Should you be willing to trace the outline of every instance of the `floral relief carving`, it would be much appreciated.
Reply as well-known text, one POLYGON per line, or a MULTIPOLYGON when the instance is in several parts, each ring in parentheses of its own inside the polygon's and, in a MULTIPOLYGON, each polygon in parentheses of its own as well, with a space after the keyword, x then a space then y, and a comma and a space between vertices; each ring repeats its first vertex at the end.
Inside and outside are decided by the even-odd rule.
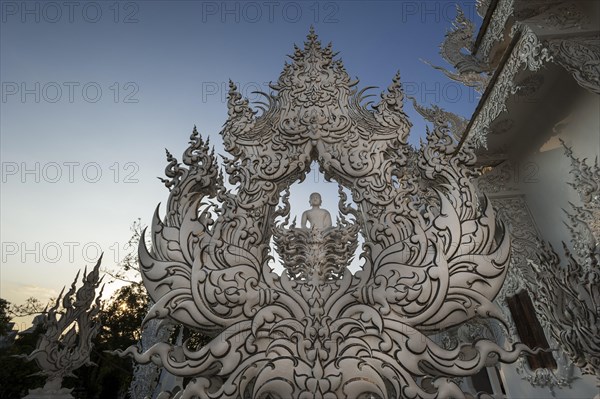
POLYGON ((574 156, 571 148, 562 141, 561 142, 565 148, 565 154, 571 159, 571 173, 573 176, 573 181, 568 184, 578 192, 581 201, 580 205, 571 204, 571 211, 566 212, 568 222, 567 225, 571 235, 575 254, 587 269, 592 268, 590 261, 594 259, 589 256, 589 252, 596 253, 600 253, 600 170, 597 157, 594 161, 594 164, 589 165, 586 159, 580 159, 574 156))
POLYGON ((550 50, 555 61, 571 73, 580 86, 600 95, 600 35, 592 36, 563 39, 554 39, 547 41, 546 45, 550 50))
POLYGON ((498 73, 496 80, 485 102, 473 120, 468 133, 468 140, 472 140, 475 146, 487 148, 487 137, 490 131, 490 126, 496 119, 500 115, 507 110, 506 102, 509 96, 519 92, 519 87, 515 82, 515 78, 519 72, 524 70, 535 71, 539 70, 545 62, 551 60, 548 50, 544 48, 535 33, 525 25, 515 25, 512 32, 516 42, 509 58, 498 73))
POLYGON ((514 0, 498 0, 488 27, 487 28, 481 41, 477 49, 476 54, 478 57, 484 60, 488 60, 492 49, 495 44, 502 41, 507 22, 514 12, 514 0))

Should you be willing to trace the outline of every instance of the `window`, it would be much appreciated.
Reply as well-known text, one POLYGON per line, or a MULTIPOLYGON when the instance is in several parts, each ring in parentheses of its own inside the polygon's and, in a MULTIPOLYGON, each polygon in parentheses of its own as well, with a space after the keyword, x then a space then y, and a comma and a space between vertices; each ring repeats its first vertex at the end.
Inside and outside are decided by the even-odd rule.
MULTIPOLYGON (((515 323, 520 340, 531 348, 539 347, 545 349, 549 348, 544 332, 536 316, 533 304, 527 292, 523 290, 517 294, 506 299, 510 312, 515 323)), ((550 352, 541 352, 536 355, 526 355, 529 366, 533 371, 539 368, 557 369, 556 361, 550 352)))

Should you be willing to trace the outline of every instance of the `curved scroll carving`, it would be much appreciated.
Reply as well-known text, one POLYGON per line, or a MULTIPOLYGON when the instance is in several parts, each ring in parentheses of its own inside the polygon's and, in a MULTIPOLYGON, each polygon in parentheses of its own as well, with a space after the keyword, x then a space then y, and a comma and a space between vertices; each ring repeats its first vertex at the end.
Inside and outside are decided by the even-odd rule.
POLYGON ((597 94, 600 94, 600 36, 570 38, 566 39, 555 39, 548 41, 547 45, 553 55, 555 60, 574 76, 574 78, 580 86, 597 94))
MULTIPOLYGON (((524 290, 530 292, 534 291, 536 277, 527 260, 534 259, 538 256, 541 241, 536 226, 522 194, 508 197, 502 196, 491 200, 500 217, 508 226, 511 236, 511 261, 505 282, 496 300, 503 313, 508 326, 508 333, 507 338, 510 343, 520 340, 517 329, 506 300, 524 290)), ((549 388, 570 386, 574 379, 572 372, 573 365, 562 350, 558 349, 552 352, 557 364, 558 369, 538 368, 533 371, 524 357, 519 358, 516 363, 516 371, 533 386, 544 386, 549 388)), ((478 179, 478 188, 487 193, 492 193, 500 189, 511 189, 511 176, 514 166, 508 161, 494 169, 492 173, 487 174, 478 179), (506 176, 508 180, 497 178, 506 176)), ((545 318, 541 318, 540 323, 547 338, 551 343, 553 348, 558 346, 552 339, 552 327, 545 318)))
POLYGON ((445 68, 433 65, 426 61, 424 61, 435 69, 442 71, 448 78, 462 83, 470 87, 474 87, 478 92, 483 92, 489 82, 490 78, 491 67, 486 63, 472 54, 467 54, 462 51, 464 49, 470 52, 473 46, 474 24, 464 14, 461 8, 457 4, 457 14, 453 24, 453 29, 446 33, 444 42, 440 45, 440 56, 456 69, 456 73, 449 71, 445 68))
POLYGON ((544 48, 535 33, 527 25, 516 24, 510 34, 515 37, 516 43, 510 56, 499 72, 495 82, 489 93, 488 97, 473 121, 468 132, 468 139, 474 141, 475 146, 482 146, 487 148, 487 136, 491 125, 502 112, 506 111, 506 102, 509 96, 518 92, 521 88, 515 84, 517 73, 523 70, 536 71, 542 67, 544 62, 552 59, 547 48, 544 48))
POLYGON ((581 160, 574 156, 572 149, 561 140, 561 142, 565 149, 565 154, 571 159, 571 173, 573 176, 573 182, 568 183, 578 192, 582 205, 576 205, 571 203, 571 212, 566 212, 568 223, 566 224, 572 238, 573 247, 579 261, 582 262, 587 269, 591 269, 589 252, 600 253, 600 168, 597 157, 592 165, 588 165, 585 159, 581 160))
POLYGON ((456 114, 446 111, 435 105, 433 105, 429 108, 419 105, 414 98, 410 97, 413 103, 413 106, 417 112, 427 120, 436 124, 446 126, 453 140, 460 141, 468 124, 468 120, 456 114))
MULTIPOLYGON (((160 374, 160 370, 158 366, 153 364, 137 364, 134 369, 132 381, 129 389, 129 393, 132 399, 145 399, 153 396, 160 374)), ((153 345, 159 342, 165 342, 173 332, 173 326, 167 322, 153 318, 146 326, 143 331, 139 344, 143 351, 147 350, 153 345)))
POLYGON ((588 254, 589 262, 593 267, 587 271, 573 256, 567 248, 564 249, 567 261, 567 268, 562 267, 560 259, 550 246, 544 246, 539 256, 539 262, 529 262, 536 272, 537 284, 536 298, 542 314, 551 327, 552 335, 584 374, 591 374, 600 379, 600 343, 597 332, 600 319, 598 312, 600 308, 600 276, 598 272, 600 256, 596 253, 588 254))
POLYGON ((495 44, 499 42, 503 39, 507 23, 513 14, 514 12, 514 6, 515 0, 498 0, 494 9, 490 22, 476 51, 476 55, 482 59, 489 60, 491 51, 495 44))
POLYGON ((78 272, 68 292, 64 294, 64 287, 59 295, 54 306, 44 314, 40 316, 42 325, 46 331, 40 336, 36 349, 30 354, 21 356, 27 361, 35 361, 42 371, 37 374, 48 377, 45 384, 42 388, 30 390, 28 397, 42 397, 73 398, 70 394, 71 389, 61 387, 64 378, 74 376, 73 371, 84 365, 91 365, 90 356, 93 345, 92 341, 99 331, 100 325, 97 319, 100 308, 100 299, 102 288, 97 296, 96 291, 103 280, 99 277, 99 269, 102 257, 98 261, 90 273, 84 271, 82 279, 83 285, 76 291, 76 285, 80 273, 78 272), (63 310, 58 311, 61 305, 63 310))
POLYGON ((504 280, 510 252, 510 240, 486 198, 479 199, 471 182, 475 157, 472 145, 458 149, 447 119, 437 116, 416 159, 406 140, 411 125, 403 109, 404 96, 398 74, 373 106, 362 105, 364 90, 358 91, 330 46, 322 47, 312 29, 302 50, 297 46, 288 64, 257 115, 231 84, 228 103, 229 117, 221 133, 231 158, 225 158, 225 170, 235 190, 226 190, 214 156, 195 129, 181 165, 170 155, 166 184, 171 190, 164 220, 156 212, 152 225, 152 251, 140 245, 141 270, 145 286, 155 303, 147 319, 167 317, 215 337, 209 344, 196 350, 160 342, 143 353, 133 346, 123 352, 141 363, 155 362, 175 375, 192 378, 181 397, 221 398, 260 397, 283 398, 397 398, 402 397, 429 398, 464 397, 458 385, 447 376, 468 376, 494 361, 513 362, 527 347, 521 343, 506 349, 484 339, 448 350, 435 343, 427 334, 464 323, 474 317, 501 317, 493 301, 504 280), (275 218, 288 216, 287 188, 295 181, 302 180, 315 160, 326 177, 351 190, 356 209, 341 203, 342 214, 352 214, 355 220, 319 233, 274 227, 275 218), (352 275, 338 255, 351 253, 358 228, 364 238, 362 271, 352 275), (271 238, 274 230, 283 259, 295 269, 278 277, 269 268, 271 238), (334 242, 343 247, 328 248, 313 259, 299 254, 314 245, 320 248, 334 242), (184 362, 171 355, 173 351, 183 355, 184 362), (284 192, 283 208, 277 207, 284 192))
POLYGON ((581 368, 583 373, 595 375, 600 385, 600 341, 598 331, 600 323, 600 240, 600 229, 597 221, 600 208, 600 187, 598 180, 600 169, 597 162, 592 166, 574 156, 571 149, 565 146, 567 156, 571 158, 574 181, 571 185, 579 191, 583 204, 578 206, 571 204, 574 214, 568 214, 568 225, 570 231, 574 254, 564 245, 566 267, 561 265, 561 260, 551 246, 546 244, 541 248, 537 261, 528 260, 536 275, 534 294, 537 300, 536 304, 543 319, 550 327, 552 335, 577 366, 581 368))

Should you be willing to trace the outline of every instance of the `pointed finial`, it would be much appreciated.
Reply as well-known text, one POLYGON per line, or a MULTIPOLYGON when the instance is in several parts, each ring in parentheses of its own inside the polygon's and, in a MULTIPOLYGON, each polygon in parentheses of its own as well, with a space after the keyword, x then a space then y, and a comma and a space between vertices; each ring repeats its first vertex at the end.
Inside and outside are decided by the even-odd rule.
POLYGON ((309 30, 309 34, 307 36, 307 41, 305 44, 305 49, 311 47, 316 46, 320 47, 320 43, 318 41, 318 37, 316 33, 315 32, 314 27, 315 26, 311 25, 309 30))
POLYGON ((166 156, 168 162, 170 162, 174 159, 173 156, 168 149, 165 148, 166 156))
POLYGON ((239 102, 242 98, 241 94, 237 91, 237 87, 235 83, 230 79, 229 80, 228 102, 227 103, 229 111, 229 115, 231 116, 239 102))
POLYGON ((237 91, 237 87, 235 83, 233 82, 231 78, 229 80, 229 93, 230 95, 235 92, 237 91))
POLYGON ((389 87, 388 90, 391 91, 401 91, 402 87, 401 82, 401 75, 399 70, 398 70, 395 75, 392 79, 392 83, 389 87))

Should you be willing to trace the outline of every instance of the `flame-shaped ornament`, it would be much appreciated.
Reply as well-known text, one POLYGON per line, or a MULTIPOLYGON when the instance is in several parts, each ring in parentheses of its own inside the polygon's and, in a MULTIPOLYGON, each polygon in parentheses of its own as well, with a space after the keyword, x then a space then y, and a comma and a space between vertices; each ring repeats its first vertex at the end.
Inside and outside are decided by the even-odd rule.
POLYGON ((449 121, 435 109, 429 111, 434 126, 418 153, 406 143, 411 124, 403 110, 404 94, 397 74, 377 104, 363 105, 363 91, 358 91, 330 46, 322 47, 312 29, 302 50, 297 47, 276 84, 272 84, 260 114, 254 111, 231 83, 228 104, 229 116, 221 133, 231 158, 225 159, 225 170, 235 190, 226 190, 216 158, 195 128, 181 165, 170 154, 165 183, 171 190, 164 219, 156 212, 152 225, 152 249, 147 249, 142 238, 139 253, 144 284, 155 303, 147 318, 169 318, 214 337, 208 345, 195 349, 159 343, 142 353, 134 346, 120 353, 143 363, 155 362, 175 375, 192 378, 180 398, 434 398, 465 397, 452 377, 468 376, 497 361, 514 362, 527 347, 521 343, 505 349, 486 339, 447 350, 428 336, 476 317, 501 317, 493 301, 504 280, 510 252, 510 239, 486 198, 478 198, 471 181, 475 158, 472 146, 459 147, 449 131, 449 121), (302 254, 279 253, 296 269, 278 276, 269 268, 271 238, 276 235, 280 252, 330 244, 328 237, 300 237, 303 233, 276 223, 276 218, 290 216, 286 193, 292 183, 303 180, 315 160, 326 178, 350 190, 356 209, 340 200, 341 217, 337 230, 339 248, 328 249, 334 256, 322 258, 321 273, 311 273, 311 264, 302 264, 302 254), (352 251, 358 229, 363 237, 363 269, 353 275, 345 265, 351 256, 338 256, 340 250, 352 251), (183 353, 184 361, 177 361, 174 352, 183 353))
POLYGON ((102 282, 99 270, 102 257, 100 257, 93 269, 88 273, 84 270, 82 281, 83 285, 76 290, 76 285, 80 274, 79 271, 66 295, 63 288, 53 307, 34 319, 34 325, 40 324, 45 331, 39 338, 36 349, 28 355, 19 356, 28 361, 35 360, 41 371, 37 374, 47 377, 45 385, 41 388, 30 390, 25 398, 32 399, 44 398, 53 399, 68 399, 73 397, 70 393, 72 389, 61 387, 64 377, 74 377, 73 371, 84 365, 93 365, 89 357, 93 348, 92 341, 99 331, 100 327, 98 316, 101 308, 100 299, 102 292, 102 287, 97 295, 96 291, 102 282))

